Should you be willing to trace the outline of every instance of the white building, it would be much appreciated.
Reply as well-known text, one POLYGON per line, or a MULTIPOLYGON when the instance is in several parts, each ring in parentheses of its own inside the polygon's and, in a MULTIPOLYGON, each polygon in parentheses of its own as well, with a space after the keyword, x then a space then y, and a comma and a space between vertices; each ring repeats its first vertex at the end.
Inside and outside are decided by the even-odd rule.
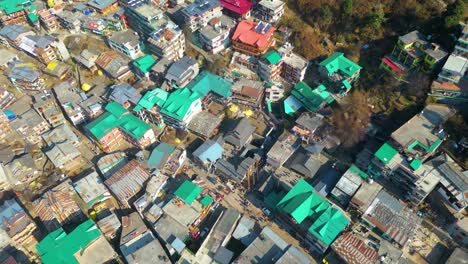
POLYGON ((269 23, 274 23, 278 22, 284 13, 284 8, 285 4, 283 1, 279 0, 263 0, 259 2, 257 10, 257 16, 259 19, 269 23))
POLYGON ((108 43, 111 48, 119 52, 124 54, 132 59, 136 59, 137 57, 141 56, 141 52, 138 34, 134 31, 129 29, 130 30, 116 32, 111 36, 107 38, 108 43))
POLYGON ((232 30, 236 24, 234 20, 227 16, 223 15, 218 18, 214 18, 209 22, 207 26, 203 28, 199 31, 200 35, 200 41, 202 44, 204 49, 211 52, 215 54, 227 48, 230 42, 230 35, 232 30))

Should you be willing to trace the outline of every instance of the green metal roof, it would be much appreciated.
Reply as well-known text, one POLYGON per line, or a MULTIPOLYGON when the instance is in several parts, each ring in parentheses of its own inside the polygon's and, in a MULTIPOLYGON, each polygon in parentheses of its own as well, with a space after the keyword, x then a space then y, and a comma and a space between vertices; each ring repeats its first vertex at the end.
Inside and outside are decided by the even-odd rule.
POLYGON ((385 164, 388 164, 398 152, 397 150, 393 148, 390 144, 386 143, 384 143, 374 155, 385 164))
POLYGON ((276 208, 276 206, 278 203, 278 202, 282 200, 286 194, 287 193, 280 191, 282 192, 271 192, 265 197, 264 201, 268 207, 272 208, 276 208))
POLYGON ((428 152, 430 152, 430 153, 434 151, 439 147, 442 142, 442 139, 437 139, 431 146, 427 146, 424 144, 416 140, 410 145, 407 148, 410 152, 414 147, 419 146, 428 152))
POLYGON ((146 92, 142 97, 134 109, 135 112, 139 112, 140 110, 144 108, 150 110, 156 105, 160 106, 161 107, 167 99, 169 92, 165 91, 160 88, 156 88, 156 89, 146 92))
POLYGON ((349 84, 348 80, 343 80, 342 82, 345 88, 347 89, 351 89, 352 87, 350 83, 349 84))
POLYGON ((318 111, 323 102, 331 103, 335 100, 331 94, 327 91, 324 85, 320 84, 317 88, 313 89, 304 82, 298 82, 291 92, 291 94, 295 97, 310 111, 318 111))
POLYGON ((63 228, 58 229, 46 236, 36 247, 43 264, 73 264, 78 262, 74 256, 74 254, 84 249, 92 242, 97 239, 102 235, 101 233, 92 220, 88 220, 77 227, 70 234, 66 234, 63 228))
POLYGON ((152 166, 158 167, 163 160, 165 156, 170 155, 176 148, 176 147, 172 145, 165 142, 163 142, 154 148, 149 158, 147 163, 152 166))
POLYGON ((290 214, 299 225, 307 218, 312 224, 308 229, 311 234, 327 245, 330 245, 339 234, 347 225, 350 221, 337 209, 332 207, 326 200, 316 193, 313 187, 304 180, 302 179, 285 195, 277 205, 277 209, 282 212, 290 214))
POLYGON ((422 165, 422 161, 418 159, 413 159, 415 160, 412 160, 410 164, 411 168, 413 168, 413 170, 415 170, 420 169, 418 168, 422 165))
POLYGON ((149 72, 152 67, 156 64, 156 60, 150 55, 146 55, 144 56, 139 58, 133 61, 132 64, 142 72, 145 74, 149 72))
POLYGON ((39 20, 38 16, 36 14, 30 13, 32 14, 28 14, 28 16, 29 20, 33 23, 39 20))
POLYGON ((262 58, 266 60, 272 65, 274 65, 278 63, 281 59, 282 58, 280 54, 275 50, 271 50, 266 53, 262 55, 262 58))
POLYGON ((207 195, 203 197, 200 201, 200 203, 203 204, 201 205, 205 207, 211 204, 214 200, 211 196, 207 195))
POLYGON ((357 167, 354 165, 350 165, 352 166, 348 169, 352 172, 356 174, 360 177, 365 180, 369 178, 368 174, 361 170, 357 167))
POLYGON ((320 63, 320 66, 325 67, 328 73, 329 74, 333 74, 339 71, 349 77, 353 76, 358 70, 362 69, 362 67, 345 57, 343 53, 339 52, 335 52, 335 53, 320 63))
POLYGON ((202 97, 206 96, 209 92, 213 92, 223 97, 228 97, 232 95, 231 88, 233 84, 229 81, 219 76, 209 72, 203 71, 186 86, 189 90, 196 92, 202 96, 202 97))
POLYGON ((188 180, 186 180, 175 192, 174 194, 181 199, 187 203, 190 204, 193 202, 202 191, 202 189, 197 185, 188 180))
POLYGON ((151 126, 146 123, 142 120, 133 115, 124 108, 119 104, 115 102, 109 102, 105 108, 106 112, 102 114, 90 123, 85 126, 93 135, 93 136, 99 140, 116 127, 118 127, 133 137, 138 140, 149 130, 151 129, 151 126))
POLYGON ((189 113, 190 106, 197 100, 200 101, 200 96, 197 92, 193 92, 187 88, 178 89, 168 95, 167 99, 163 105, 161 111, 161 113, 168 115, 179 120, 183 120, 189 113))
POLYGON ((1 0, 0 3, 0 10, 4 11, 6 15, 9 15, 16 12, 23 10, 26 4, 33 3, 29 0, 1 0))

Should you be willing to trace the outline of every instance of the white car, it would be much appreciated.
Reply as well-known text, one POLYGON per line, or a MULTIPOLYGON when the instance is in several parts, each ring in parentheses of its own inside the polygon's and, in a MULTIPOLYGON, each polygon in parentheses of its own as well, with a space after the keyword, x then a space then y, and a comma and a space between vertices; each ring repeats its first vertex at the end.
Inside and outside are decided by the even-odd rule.
POLYGON ((263 206, 262 211, 266 216, 269 216, 271 213, 271 211, 265 207, 264 208, 263 206))

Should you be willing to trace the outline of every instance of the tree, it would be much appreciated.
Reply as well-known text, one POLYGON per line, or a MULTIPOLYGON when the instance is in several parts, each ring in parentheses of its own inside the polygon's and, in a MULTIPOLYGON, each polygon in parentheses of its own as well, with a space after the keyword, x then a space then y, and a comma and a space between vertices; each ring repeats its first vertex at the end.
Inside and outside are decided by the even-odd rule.
POLYGON ((350 17, 352 15, 353 9, 353 0, 345 0, 343 3, 342 9, 343 11, 343 15, 346 17, 350 17))
POLYGON ((464 0, 458 0, 448 6, 445 16, 444 22, 446 29, 449 29, 457 25, 463 17, 464 16, 465 8, 465 4, 464 0))
POLYGON ((326 29, 331 24, 332 20, 333 14, 328 5, 323 5, 320 9, 320 19, 319 23, 321 24, 322 28, 326 29))

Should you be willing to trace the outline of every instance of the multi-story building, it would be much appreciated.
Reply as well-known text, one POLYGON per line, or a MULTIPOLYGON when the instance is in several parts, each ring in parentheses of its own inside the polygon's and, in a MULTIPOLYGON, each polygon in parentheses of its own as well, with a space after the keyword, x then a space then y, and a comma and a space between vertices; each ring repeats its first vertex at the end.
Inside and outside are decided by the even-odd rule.
POLYGON ((0 87, 0 110, 5 109, 10 105, 16 100, 15 96, 4 88, 2 87, 0 87))
POLYGON ((80 32, 82 22, 81 22, 84 16, 84 14, 79 12, 74 12, 66 10, 61 10, 55 14, 61 26, 66 29, 71 33, 76 34, 80 32))
POLYGON ((9 120, 5 113, 2 111, 0 111, 0 140, 4 139, 11 131, 11 127, 9 123, 9 120))
POLYGON ((139 118, 149 124, 154 124, 158 126, 158 127, 162 127, 163 119, 160 110, 164 103, 167 99, 169 93, 157 87, 156 89, 146 92, 135 107, 134 107, 133 111, 138 114, 139 118))
POLYGON ((253 5, 253 3, 248 0, 219 0, 223 8, 223 13, 236 19, 246 19, 250 17, 251 9, 253 5))
POLYGON ((202 111, 201 96, 196 92, 194 92, 187 88, 178 89, 169 94, 164 102, 161 107, 160 111, 163 116, 165 123, 172 126, 177 127, 184 127, 189 124, 193 117, 198 113, 202 111))
POLYGON ((66 61, 70 56, 64 44, 60 41, 53 37, 46 35, 47 36, 27 35, 22 40, 19 47, 24 51, 37 58, 38 60, 46 65, 55 60, 59 60, 66 61))
POLYGON ((346 95, 350 91, 352 87, 352 83, 358 80, 362 67, 356 63, 349 59, 345 57, 343 53, 339 52, 336 52, 330 56, 319 64, 319 71, 321 75, 327 78, 327 85, 329 85, 334 93, 337 94, 346 95))
POLYGON ((119 6, 118 1, 116 0, 92 0, 87 3, 87 5, 88 5, 104 16, 114 12, 118 10, 119 6))
POLYGON ((212 18, 220 17, 222 14, 222 7, 219 1, 215 0, 208 0, 206 1, 202 0, 198 0, 186 6, 186 7, 181 10, 184 20, 185 26, 193 32, 206 26, 212 18))
POLYGON ((230 40, 230 35, 232 31, 236 24, 234 20, 228 16, 222 15, 221 17, 210 20, 207 26, 199 30, 200 41, 204 49, 211 52, 215 54, 223 50, 229 46, 230 40))
POLYGON ((268 23, 275 23, 279 21, 284 13, 284 10, 285 4, 283 1, 279 0, 263 0, 258 3, 258 7, 256 11, 256 15, 255 16, 259 18, 261 20, 268 23))
POLYGON ((44 91, 43 93, 38 93, 34 95, 34 101, 33 106, 40 115, 46 120, 47 120, 52 127, 57 127, 65 122, 65 118, 61 110, 56 103, 56 101, 52 94, 48 91, 44 91))
POLYGON ((53 8, 49 9, 45 9, 38 11, 38 15, 41 22, 44 28, 49 32, 53 32, 57 30, 60 26, 58 19, 55 15, 55 10, 56 9, 53 8))
POLYGON ((245 20, 238 23, 237 27, 234 32, 232 38, 232 44, 234 49, 245 54, 257 56, 262 54, 266 52, 275 42, 273 33, 275 32, 276 28, 272 27, 270 24, 262 22, 257 23, 250 20, 245 20))
POLYGON ((129 107, 137 105, 141 98, 142 97, 138 90, 136 89, 132 86, 127 83, 123 83, 119 84, 111 85, 110 89, 111 91, 108 97, 108 101, 111 101, 116 102, 123 106, 124 108, 128 109, 129 107))
POLYGON ((278 51, 282 57, 282 62, 281 76, 286 80, 291 83, 297 83, 303 80, 308 66, 308 61, 304 58, 298 55, 292 51, 293 47, 289 44, 282 46, 278 51))
POLYGON ((443 60, 447 57, 448 53, 440 48, 439 44, 432 43, 427 41, 427 37, 417 31, 413 31, 405 35, 400 36, 391 54, 382 58, 381 68, 401 76, 406 76, 411 70, 421 70, 424 72, 429 72, 438 67, 443 60))
POLYGON ((27 15, 35 11, 36 7, 32 0, 0 0, 0 22, 3 26, 7 25, 20 24, 27 24, 28 20, 27 15))
POLYGON ((24 26, 20 25, 5 25, 7 26, 3 26, 0 30, 0 43, 6 47, 13 47, 17 49, 21 49, 20 46, 22 39, 26 36, 31 35, 35 35, 35 33, 29 29, 24 26))
POLYGON ((85 126, 86 128, 91 134, 94 139, 105 152, 111 152, 119 147, 123 140, 125 140, 139 148, 144 148, 156 141, 156 138, 151 126, 130 113, 118 103, 114 102, 110 102, 105 108, 106 112, 102 114, 97 118, 85 126))
POLYGON ((25 91, 32 90, 36 91, 45 89, 45 85, 43 80, 39 71, 32 67, 32 65, 18 63, 10 69, 8 73, 8 77, 12 83, 14 87, 21 91, 25 91))
POLYGON ((453 52, 454 55, 462 56, 466 58, 468 57, 468 25, 465 25, 462 31, 461 35, 458 39, 453 52))
POLYGON ((138 32, 141 37, 146 40, 150 37, 153 32, 160 28, 161 24, 160 20, 164 18, 165 16, 162 10, 157 7, 157 6, 149 4, 144 4, 137 6, 131 7, 129 6, 125 7, 127 18, 129 25, 134 31, 138 32))
POLYGON ((137 57, 141 56, 140 42, 138 34, 130 29, 125 31, 114 32, 112 35, 107 38, 108 43, 111 48, 119 52, 124 54, 132 59, 136 59, 137 57))
POLYGON ((165 78, 170 85, 175 85, 180 88, 184 87, 199 74, 199 67, 197 61, 189 57, 183 57, 183 58, 173 63, 168 69, 165 78))
POLYGON ((279 76, 281 72, 283 63, 281 54, 275 50, 271 50, 266 53, 262 55, 258 62, 259 64, 258 73, 260 77, 269 82, 276 80, 279 76))
POLYGON ((162 16, 158 22, 160 24, 157 30, 153 31, 150 36, 147 40, 147 47, 150 52, 161 58, 166 58, 170 60, 178 60, 184 56, 185 46, 185 37, 181 29, 172 21, 166 16, 162 16))
POLYGON ((125 7, 136 7, 144 4, 148 2, 148 0, 119 0, 120 5, 121 5, 125 7))
POLYGON ((0 217, 2 220, 0 223, 0 227, 4 230, 13 241, 17 245, 24 249, 26 254, 30 256, 35 255, 35 248, 38 242, 35 236, 39 231, 35 223, 18 202, 14 199, 9 199, 11 200, 6 200, 0 208, 0 217))
POLYGON ((110 77, 117 80, 122 81, 128 80, 132 75, 132 73, 128 64, 128 61, 114 51, 108 51, 106 52, 102 52, 98 58, 96 59, 95 64, 101 69, 110 77))
MULTIPOLYGON (((76 175, 78 172, 78 170, 81 166, 83 161, 81 157, 81 153, 74 144, 78 144, 75 142, 73 142, 73 138, 67 138, 67 135, 60 135, 60 137, 54 137, 52 136, 65 131, 64 126, 66 125, 63 125, 55 129, 46 133, 43 137, 47 137, 46 146, 43 151, 55 167, 67 175, 72 176, 76 175)), ((77 136, 73 134, 72 136, 77 136)))
POLYGON ((73 82, 65 81, 53 87, 56 97, 61 106, 64 110, 66 115, 73 125, 77 125, 83 122, 86 118, 84 111, 79 105, 83 100, 75 89, 73 82))

